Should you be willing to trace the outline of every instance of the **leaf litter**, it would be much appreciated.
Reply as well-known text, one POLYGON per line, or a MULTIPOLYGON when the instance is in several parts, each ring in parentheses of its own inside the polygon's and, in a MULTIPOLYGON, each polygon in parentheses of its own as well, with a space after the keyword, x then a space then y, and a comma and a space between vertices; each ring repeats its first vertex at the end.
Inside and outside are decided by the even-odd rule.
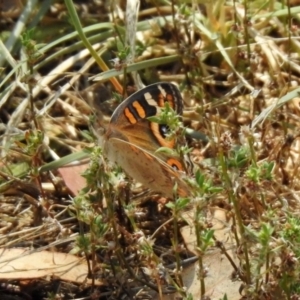
MULTIPOLYGON (((167 200, 160 196, 145 193, 138 185, 131 193, 126 177, 112 171, 110 179, 116 191, 113 195, 114 211, 108 215, 109 206, 108 195, 98 195, 87 189, 83 191, 93 199, 101 199, 101 204, 83 200, 79 210, 70 194, 77 195, 82 186, 76 179, 81 171, 72 166, 62 172, 62 158, 93 145, 84 132, 89 126, 90 109, 86 104, 90 94, 101 108, 103 121, 107 121, 118 101, 103 103, 101 83, 87 87, 88 76, 100 73, 92 60, 86 61, 90 52, 67 40, 58 47, 39 44, 40 58, 35 62, 36 73, 24 81, 22 73, 12 72, 16 77, 12 79, 7 71, 21 69, 12 56, 8 60, 12 66, 2 69, 1 86, 6 88, 1 93, 1 179, 1 227, 0 244, 2 249, 0 274, 6 283, 18 283, 20 293, 33 295, 32 284, 40 277, 40 293, 36 299, 48 298, 47 292, 57 291, 56 295, 68 299, 81 296, 80 291, 86 287, 85 295, 106 299, 150 299, 181 299, 190 293, 195 300, 205 296, 214 299, 222 299, 226 293, 228 299, 297 299, 299 292, 290 282, 298 284, 297 221, 299 214, 299 94, 299 57, 297 0, 289 13, 279 2, 274 2, 275 8, 257 6, 255 1, 248 6, 225 4, 218 1, 194 6, 176 7, 176 27, 174 35, 172 7, 141 4, 139 18, 136 25, 138 33, 137 61, 168 57, 179 53, 184 66, 172 57, 173 64, 142 72, 145 81, 175 81, 181 85, 186 106, 183 121, 192 130, 191 138, 200 135, 206 137, 188 141, 194 149, 192 153, 201 170, 217 185, 226 181, 214 163, 221 153, 227 154, 231 187, 211 198, 203 214, 207 223, 211 223, 216 244, 225 248, 233 263, 217 248, 200 255, 191 221, 179 222, 181 235, 176 249, 173 244, 175 235, 170 211, 165 207, 167 200), (173 289, 180 280, 173 264, 178 258, 178 252, 183 262, 195 256, 203 256, 205 275, 205 295, 201 295, 198 262, 182 269, 183 288, 173 289), (227 205, 233 194, 238 198, 238 208, 247 231, 242 234, 236 231, 237 224, 232 222, 233 204, 227 205), (242 283, 246 249, 253 261, 251 282, 242 283), (78 241, 78 232, 84 232, 92 241, 90 251, 84 251, 84 240, 78 241), (247 160, 239 149, 248 144, 253 146, 251 159, 247 160), (262 232, 264 222, 275 227, 266 245, 267 228, 262 232), (55 282, 54 277, 61 281, 62 288, 47 287, 45 281, 55 282), (36 113, 36 126, 42 134, 33 132, 30 115, 36 113), (293 20, 289 25, 294 35, 286 33, 286 19, 293 20), (106 223, 113 225, 114 233, 100 226, 106 223), (189 7, 194 9, 196 15, 189 15, 189 7), (267 253, 262 263, 259 254, 267 253), (294 243, 283 243, 289 237, 294 243), (253 19, 245 22, 250 13, 253 19), (27 109, 34 102, 34 110, 27 109), (68 261, 75 263, 68 269, 68 261), (37 175, 39 168, 46 171, 37 175), (267 175, 271 169, 272 181, 267 175), (101 236, 91 230, 100 230, 101 236), (246 241, 248 249, 241 248, 246 241), (244 241, 236 246, 235 240, 244 241), (232 169, 235 163, 239 171, 232 169), (171 266, 165 274, 165 266, 171 266), (237 281, 234 271, 240 275, 237 281), (75 285, 63 285, 65 281, 75 285), (60 273, 61 266, 67 269, 60 273), (125 256, 119 254, 120 248, 125 256)), ((81 16, 82 23, 91 24, 95 15, 102 21, 121 21, 125 7, 122 2, 109 14, 105 3, 78 4, 90 13, 81 16)), ((64 5, 54 2, 48 17, 49 37, 64 37, 62 28, 67 27, 62 17, 66 12, 64 5)), ((5 29, 13 30, 13 25, 22 14, 22 5, 10 15, 10 8, 4 0, 5 14, 0 24, 5 29)), ((93 43, 94 48, 103 51, 102 44, 106 41, 101 32, 96 35, 102 43, 93 43)), ((132 92, 134 83, 130 80, 126 92, 132 92)), ((38 27, 35 40, 43 42, 38 27)), ((106 83, 105 88, 111 95, 112 86, 106 83)), ((85 174, 86 181, 96 176, 85 174)), ((110 55, 119 51, 117 44, 110 55)), ((7 285, 1 296, 10 291, 7 285)))

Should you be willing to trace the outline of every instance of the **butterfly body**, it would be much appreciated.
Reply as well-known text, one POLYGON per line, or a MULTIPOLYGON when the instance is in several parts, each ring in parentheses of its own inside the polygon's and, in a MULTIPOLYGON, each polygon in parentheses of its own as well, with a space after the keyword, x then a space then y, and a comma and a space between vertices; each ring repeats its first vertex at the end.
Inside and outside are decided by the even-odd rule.
POLYGON ((182 196, 187 196, 189 193, 189 189, 186 183, 182 180, 183 166, 178 157, 170 155, 164 152, 155 152, 161 147, 165 147, 173 149, 176 141, 167 139, 168 125, 151 122, 147 117, 158 116, 166 101, 178 114, 182 114, 183 104, 182 99, 177 87, 169 83, 157 83, 146 87, 130 96, 117 107, 112 116, 104 138, 103 150, 108 159, 119 165, 128 175, 152 190, 159 192, 168 197, 173 197, 174 192, 173 189, 175 182, 177 185, 177 193, 182 196))

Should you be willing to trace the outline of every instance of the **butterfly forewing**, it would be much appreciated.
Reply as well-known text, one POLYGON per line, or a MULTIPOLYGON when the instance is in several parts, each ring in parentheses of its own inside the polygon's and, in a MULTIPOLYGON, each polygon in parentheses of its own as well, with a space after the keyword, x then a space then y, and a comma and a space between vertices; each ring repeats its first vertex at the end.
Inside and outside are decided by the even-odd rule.
POLYGON ((181 94, 175 85, 168 83, 157 83, 148 86, 145 88, 136 92, 130 96, 117 107, 111 118, 110 124, 118 124, 123 125, 122 119, 126 118, 130 125, 134 125, 139 121, 159 114, 160 110, 165 104, 165 102, 169 102, 169 105, 175 110, 177 114, 182 114, 183 107, 181 94))
POLYGON ((155 152, 161 147, 174 148, 175 144, 175 140, 168 140, 164 131, 166 125, 152 122, 147 118, 159 115, 166 102, 180 115, 183 109, 183 103, 181 95, 179 91, 175 85, 168 83, 156 83, 145 88, 133 94, 118 106, 113 114, 105 137, 106 141, 104 148, 107 157, 122 167, 127 174, 153 190, 158 191, 167 196, 173 197, 173 186, 176 181, 179 195, 187 195, 189 190, 187 186, 182 180, 180 174, 175 170, 181 170, 178 158, 170 156, 170 154, 162 152, 155 152))

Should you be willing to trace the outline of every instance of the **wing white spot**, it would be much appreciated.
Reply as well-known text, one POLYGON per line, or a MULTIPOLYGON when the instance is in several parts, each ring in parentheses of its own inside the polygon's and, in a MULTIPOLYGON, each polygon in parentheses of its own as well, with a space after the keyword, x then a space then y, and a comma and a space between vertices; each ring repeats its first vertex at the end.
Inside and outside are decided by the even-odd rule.
POLYGON ((147 92, 147 93, 144 94, 144 96, 146 100, 149 105, 157 107, 157 101, 156 101, 153 99, 151 94, 147 92))
POLYGON ((166 98, 167 93, 166 93, 165 89, 163 89, 161 85, 158 85, 158 89, 159 89, 164 98, 166 98))

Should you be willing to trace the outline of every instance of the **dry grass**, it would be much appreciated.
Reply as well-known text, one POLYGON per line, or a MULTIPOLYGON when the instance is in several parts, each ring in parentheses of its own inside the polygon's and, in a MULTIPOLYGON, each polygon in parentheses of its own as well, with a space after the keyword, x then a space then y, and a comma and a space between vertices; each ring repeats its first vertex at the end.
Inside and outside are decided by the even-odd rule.
MULTIPOLYGON (((196 229, 197 261, 200 293, 203 298, 211 295, 205 286, 206 267, 201 258, 215 243, 222 248, 221 241, 214 237, 209 216, 213 208, 222 208, 226 213, 226 225, 235 241, 235 253, 238 259, 235 276, 240 282, 240 299, 300 299, 299 282, 299 247, 300 243, 299 196, 300 139, 299 130, 300 34, 299 25, 300 1, 257 1, 234 2, 218 0, 197 4, 195 0, 185 5, 175 1, 142 1, 135 30, 133 13, 129 29, 125 30, 125 0, 114 6, 108 1, 77 3, 76 8, 87 40, 80 41, 69 22, 67 6, 58 1, 41 5, 30 0, 24 6, 16 0, 12 7, 7 0, 0 2, 1 15, 0 64, 0 140, 1 144, 0 179, 0 244, 2 248, 29 247, 39 250, 48 249, 54 252, 71 252, 88 258, 91 263, 90 277, 103 280, 103 286, 60 283, 60 288, 54 286, 55 280, 23 283, 17 280, 4 282, 18 285, 19 291, 11 291, 6 284, 0 295, 25 296, 29 299, 99 299, 147 299, 154 296, 164 300, 164 293, 176 291, 178 299, 196 299, 195 295, 185 290, 181 272, 182 261, 192 256, 186 249, 179 231, 185 223, 182 219, 187 204, 184 198, 166 205, 166 199, 149 193, 141 194, 141 188, 129 184, 119 169, 108 171, 101 158, 101 149, 93 147, 95 139, 90 132, 91 102, 103 113, 104 121, 108 120, 122 94, 127 95, 137 88, 133 73, 138 72, 145 84, 169 80, 178 84, 185 102, 184 124, 188 129, 188 146, 196 163, 194 185, 195 196, 188 204, 193 207, 193 225, 196 229), (84 175, 88 186, 72 199, 58 170, 67 163, 81 161, 89 157, 90 164, 84 175), (130 42, 136 31, 135 60, 129 62, 124 59, 132 50, 130 42), (92 54, 89 43, 96 52, 92 54)), ((80 171, 71 168, 71 174, 80 171)))

